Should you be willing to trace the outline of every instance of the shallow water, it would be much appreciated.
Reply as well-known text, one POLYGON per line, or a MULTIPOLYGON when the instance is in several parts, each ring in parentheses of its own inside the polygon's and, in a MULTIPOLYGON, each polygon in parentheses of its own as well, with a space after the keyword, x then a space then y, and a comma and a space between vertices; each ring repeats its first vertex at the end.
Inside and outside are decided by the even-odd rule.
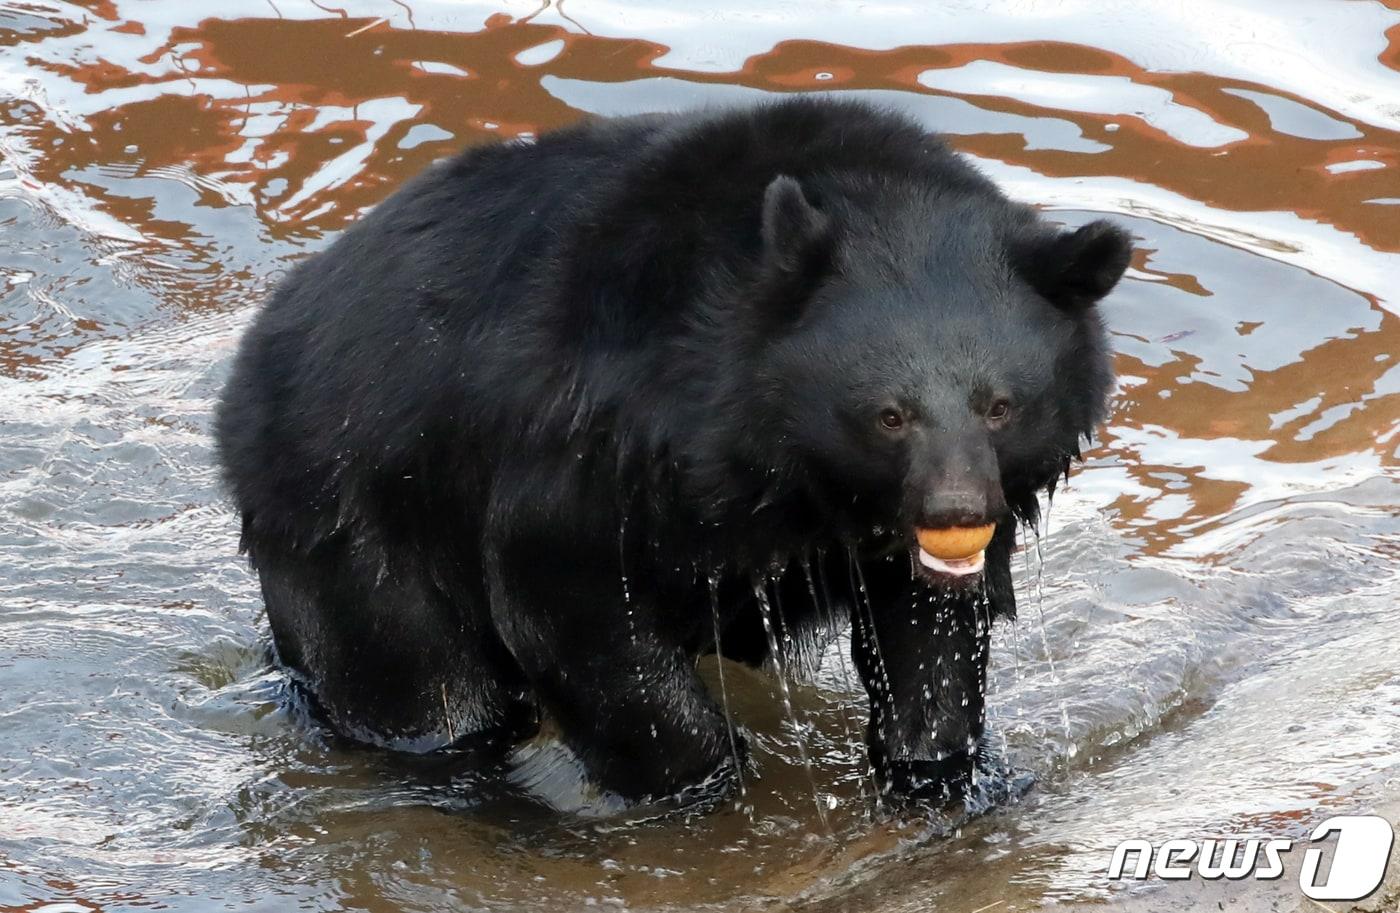
POLYGON ((1118 840, 1242 832, 1302 836, 1317 819, 1400 801, 1400 474, 1400 255, 1400 8, 1376 2, 1062 2, 839 5, 774 1, 544 4, 230 2, 212 5, 32 1, 0 5, 0 870, 0 910, 68 901, 77 909, 573 909, 588 906, 743 909, 775 899, 820 909, 1016 910, 1123 895, 1103 874, 1118 840), (219 493, 208 436, 210 409, 239 332, 270 282, 426 163, 468 144, 540 131, 578 117, 725 102, 799 90, 848 91, 914 112, 1009 189, 1071 224, 1112 213, 1141 239, 1134 269, 1107 309, 1122 374, 1114 418, 1016 564, 1023 618, 995 635, 990 714, 1013 762, 1040 777, 1029 796, 951 833, 876 811, 858 744, 861 706, 833 647, 815 674, 793 684, 790 720, 774 679, 726 664, 725 691, 759 756, 744 798, 705 816, 653 820, 557 818, 501 798, 450 763, 414 765, 333 742, 299 711, 266 659, 256 582, 236 555, 236 521, 219 493), (799 748, 811 756, 824 830, 799 748))

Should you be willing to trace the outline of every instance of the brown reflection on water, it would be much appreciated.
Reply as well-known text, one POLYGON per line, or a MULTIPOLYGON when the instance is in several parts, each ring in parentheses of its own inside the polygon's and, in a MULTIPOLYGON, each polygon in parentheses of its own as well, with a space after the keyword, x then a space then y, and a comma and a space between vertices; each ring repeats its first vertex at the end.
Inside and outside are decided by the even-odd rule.
POLYGON ((1190 370, 1190 362, 1183 362, 1183 374, 1174 378, 1130 364, 1127 368, 1149 379, 1120 400, 1120 407, 1131 420, 1156 422, 1190 438, 1207 438, 1228 435, 1269 442, 1259 456, 1278 462, 1312 461, 1370 448, 1400 420, 1400 400, 1393 396, 1379 397, 1362 408, 1362 397, 1373 392, 1381 375, 1393 366, 1394 344, 1400 333, 1395 318, 1387 314, 1380 330, 1325 341, 1296 361, 1275 371, 1255 373, 1246 396, 1206 384, 1195 384, 1185 396, 1160 396, 1190 370), (1292 434, 1321 411, 1350 404, 1357 405, 1357 421, 1341 420, 1302 440, 1292 434), (1273 418, 1316 394, 1320 401, 1309 412, 1280 422, 1273 418))
MULTIPOLYGON (((1347 139, 1305 139, 1275 132, 1261 106, 1226 90, 1256 90, 1317 111, 1315 103, 1271 87, 1196 73, 1153 72, 1113 53, 1084 45, 1052 42, 921 46, 874 52, 814 41, 786 41, 750 59, 738 73, 681 73, 653 65, 667 48, 644 40, 599 37, 497 15, 475 34, 398 29, 369 20, 206 19, 194 27, 174 27, 165 42, 139 60, 148 70, 166 62, 160 72, 140 72, 111 60, 35 64, 94 93, 148 85, 152 97, 128 102, 88 117, 90 132, 51 165, 139 158, 146 168, 181 163, 252 187, 276 224, 321 231, 334 229, 434 158, 464 145, 556 127, 579 116, 540 85, 540 75, 603 83, 660 75, 780 91, 861 88, 947 95, 920 85, 918 76, 986 61, 1043 74, 1075 74, 1124 80, 1170 93, 1171 101, 1248 135, 1217 150, 1189 146, 1139 117, 1054 110, 1107 150, 1092 155, 1053 149, 1027 149, 1024 136, 1008 133, 960 136, 957 145, 978 155, 1026 166, 1049 176, 1122 176, 1151 183, 1214 207, 1238 211, 1289 211, 1351 233, 1376 250, 1400 250, 1400 222, 1389 207, 1364 203, 1395 192, 1400 134, 1329 111, 1324 116, 1357 134, 1347 139), (325 163, 367 141, 373 143, 351 177, 325 192, 286 204, 325 163), (280 122, 244 162, 231 161, 254 110, 273 107, 280 122), (400 101, 399 119, 380 126, 358 117, 357 106, 386 98, 400 101), (520 64, 516 54, 554 39, 564 42, 563 50, 543 67, 520 64), (415 124, 434 124, 454 136, 402 149, 402 140, 415 124), (1326 166, 1355 161, 1381 162, 1385 168, 1330 173, 1326 166), (349 108, 348 114, 311 128, 319 108, 349 108), (281 178, 287 190, 269 194, 268 183, 281 178), (242 87, 236 95, 211 80, 242 87)), ((1048 109, 1015 98, 978 95, 971 99, 985 110, 1042 118, 1048 109)), ((111 29, 131 32, 130 22, 111 29)))
MULTIPOLYGON (((775 90, 847 88, 880 88, 938 94, 917 82, 920 74, 988 61, 1037 72, 1116 77, 1169 92, 1173 103, 1191 108, 1249 135, 1218 153, 1182 144, 1144 120, 1120 114, 1055 111, 1054 116, 1073 121, 1087 138, 1111 147, 1100 154, 1026 148, 1025 136, 1009 133, 959 137, 957 146, 976 155, 1027 166, 1048 176, 1124 176, 1155 184, 1217 208, 1241 211, 1289 211, 1352 233, 1376 249, 1400 250, 1400 221, 1383 207, 1363 205, 1366 200, 1395 193, 1395 170, 1400 164, 1400 134, 1328 111, 1325 116, 1353 128, 1360 136, 1343 140, 1302 139, 1273 132, 1266 112, 1251 101, 1228 94, 1227 89, 1255 89, 1315 110, 1316 104, 1275 88, 1198 73, 1166 73, 1146 70, 1124 57, 1086 45, 1051 42, 904 47, 888 51, 861 51, 821 42, 791 41, 747 62, 737 82, 775 90), (1331 174, 1325 165, 1366 159, 1386 164, 1387 169, 1331 174)), ((1032 117, 1045 116, 1047 109, 1015 98, 977 95, 972 100, 985 109, 1032 117)), ((725 82, 736 81, 730 73, 709 78, 725 82)))
POLYGON ((161 77, 132 72, 112 63, 45 63, 44 68, 95 93, 139 85, 151 85, 152 99, 132 102, 92 116, 85 152, 95 162, 139 156, 145 168, 183 164, 250 187, 273 225, 307 233, 334 230, 434 159, 466 145, 530 133, 574 121, 578 115, 539 85, 541 70, 515 61, 519 52, 558 39, 565 48, 549 64, 549 73, 593 81, 644 72, 666 48, 640 40, 604 39, 496 16, 477 34, 393 29, 383 25, 359 32, 376 20, 206 19, 197 26, 172 28, 167 42, 141 59, 148 66, 169 57, 174 66, 161 77), (351 176, 325 191, 302 198, 296 192, 331 161, 368 143, 351 176), (253 112, 272 108, 278 121, 272 134, 261 138, 246 162, 233 162, 253 112), (415 124, 434 124, 450 135, 405 148, 403 141, 415 124), (363 104, 384 99, 396 101, 395 120, 362 116, 363 104), (204 95, 199 86, 217 79, 244 88, 236 97, 204 95), (325 118, 325 109, 346 109, 343 115, 325 118), (282 192, 268 190, 273 180, 286 183, 282 192), (192 87, 195 94, 160 94, 192 87))

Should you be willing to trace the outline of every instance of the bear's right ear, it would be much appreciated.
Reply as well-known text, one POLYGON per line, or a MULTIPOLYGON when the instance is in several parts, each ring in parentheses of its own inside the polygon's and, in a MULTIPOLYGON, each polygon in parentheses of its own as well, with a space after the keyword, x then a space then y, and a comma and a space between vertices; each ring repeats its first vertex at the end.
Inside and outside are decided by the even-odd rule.
POLYGON ((1067 310, 1077 310, 1091 306, 1107 295, 1122 277, 1130 262, 1133 248, 1131 234, 1107 220, 1097 220, 1072 231, 1040 232, 1013 245, 1011 253, 1014 267, 1039 293, 1056 305, 1067 310))
POLYGON ((832 246, 832 227, 830 217, 811 203, 798 180, 780 174, 768 184, 763 195, 761 219, 762 267, 768 307, 780 318, 792 318, 829 269, 832 246))

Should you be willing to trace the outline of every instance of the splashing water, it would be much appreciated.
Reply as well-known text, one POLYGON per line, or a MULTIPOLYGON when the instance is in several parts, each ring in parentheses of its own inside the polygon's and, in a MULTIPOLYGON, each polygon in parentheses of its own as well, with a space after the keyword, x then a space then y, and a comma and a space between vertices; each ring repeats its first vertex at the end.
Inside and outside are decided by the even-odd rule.
POLYGON ((856 618, 863 632, 868 632, 868 639, 875 656, 880 680, 878 684, 883 695, 887 698, 893 691, 875 628, 873 610, 869 598, 868 588, 859 564, 853 552, 848 552, 848 566, 851 576, 853 594, 856 601, 856 618))
POLYGON ((814 770, 806 746, 806 730, 797 719, 792 701, 784 659, 780 649, 773 622, 773 611, 764 581, 755 579, 753 590, 760 612, 765 633, 776 670, 781 697, 787 717, 796 734, 795 746, 809 782, 812 796, 822 828, 828 836, 834 836, 828 819, 826 807, 818 792, 814 770))
MULTIPOLYGON (((818 572, 823 574, 820 598, 815 576, 809 559, 805 555, 801 562, 810 600, 820 613, 833 618, 832 603, 822 569, 822 555, 818 554, 818 572)), ((863 747, 857 738, 849 707, 843 700, 840 704, 840 716, 845 736, 845 742, 849 757, 857 757, 863 751, 863 747)), ((859 690, 851 674, 850 666, 844 649, 836 649, 842 682, 848 692, 855 692, 859 690)), ((874 795, 878 796, 879 792, 873 769, 867 761, 865 768, 865 775, 858 780, 858 796, 863 806, 867 796, 865 784, 868 778, 874 795)))
POLYGON ((738 784, 740 797, 746 796, 746 786, 743 776, 742 763, 730 708, 724 668, 724 659, 720 650, 721 642, 721 628, 718 591, 719 577, 712 573, 708 578, 709 590, 716 651, 716 665, 722 706, 738 784))
MULTIPOLYGON (((868 632, 867 640, 874 655, 879 682, 870 684, 878 686, 881 700, 892 716, 897 716, 898 710, 891 698, 892 686, 878 638, 868 589, 864 576, 854 552, 848 549, 848 567, 855 604, 855 619, 863 632, 868 632)), ((882 792, 875 778, 875 771, 870 767, 870 774, 878 803, 882 803, 882 792)), ((885 734, 882 730, 879 734, 884 739, 885 734)))
POLYGON ((1043 583, 1044 557, 1039 526, 1025 525, 1022 531, 1022 545, 1027 579, 1031 578, 1031 563, 1029 545, 1026 539, 1027 531, 1035 536, 1037 564, 1035 572, 1035 589, 1038 623, 1043 650, 1052 687, 1058 695, 1058 704, 1066 745, 1067 760, 1073 758, 1077 753, 1069 718, 1067 703, 1064 697, 1050 645, 1044 609, 1044 592, 1043 583))

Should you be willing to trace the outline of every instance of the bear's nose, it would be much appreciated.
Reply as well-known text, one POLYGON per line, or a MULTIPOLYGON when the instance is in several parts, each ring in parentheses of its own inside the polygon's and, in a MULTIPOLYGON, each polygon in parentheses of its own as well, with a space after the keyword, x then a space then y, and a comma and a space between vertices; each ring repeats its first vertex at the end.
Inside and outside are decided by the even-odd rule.
POLYGON ((980 526, 1000 520, 1007 510, 1001 485, 998 459, 984 430, 972 426, 971 422, 958 423, 950 419, 941 426, 938 433, 926 435, 912 463, 915 472, 916 522, 923 528, 937 529, 955 526, 980 526))
POLYGON ((979 526, 998 520, 1007 508, 1000 487, 989 479, 989 484, 976 484, 969 479, 953 484, 934 484, 925 498, 919 520, 921 527, 935 529, 959 526, 964 527, 979 526))

